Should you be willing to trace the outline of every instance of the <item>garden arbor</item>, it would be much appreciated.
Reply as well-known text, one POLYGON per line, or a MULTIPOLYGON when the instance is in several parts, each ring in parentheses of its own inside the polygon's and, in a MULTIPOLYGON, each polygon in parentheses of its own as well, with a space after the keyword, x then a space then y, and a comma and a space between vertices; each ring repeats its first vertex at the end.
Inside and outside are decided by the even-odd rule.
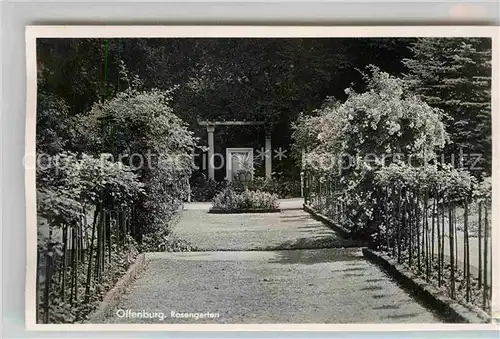
MULTIPOLYGON (((199 125, 206 126, 207 130, 208 138, 208 178, 214 180, 214 134, 216 126, 250 126, 261 125, 265 127, 266 123, 262 121, 199 121, 199 125)), ((242 154, 250 157, 252 166, 253 166, 253 148, 226 148, 226 177, 230 182, 232 179, 232 171, 234 168, 232 165, 232 159, 235 154, 242 154)), ((271 178, 272 168, 272 161, 271 138, 270 132, 268 128, 266 128, 265 141, 265 147, 262 155, 265 159, 265 172, 266 178, 271 178)))

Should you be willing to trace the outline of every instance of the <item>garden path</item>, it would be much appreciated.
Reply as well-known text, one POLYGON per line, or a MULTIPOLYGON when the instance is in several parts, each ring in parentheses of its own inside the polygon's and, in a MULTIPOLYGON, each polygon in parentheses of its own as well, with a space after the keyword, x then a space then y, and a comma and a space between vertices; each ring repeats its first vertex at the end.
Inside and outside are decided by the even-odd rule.
POLYGON ((184 212, 179 222, 172 230, 174 236, 188 241, 200 251, 228 251, 269 250, 303 248, 347 247, 356 245, 352 242, 343 239, 333 231, 314 219, 307 213, 300 209, 301 205, 293 207, 294 201, 288 201, 288 206, 280 202, 281 213, 216 214, 207 213, 210 203, 200 203, 186 204, 184 212))
MULTIPOLYGON (((218 214, 208 214, 204 204, 188 204, 174 232, 176 236, 189 241, 198 248, 199 252, 155 253, 146 253, 147 267, 120 302, 118 309, 137 311, 162 312, 165 316, 162 323, 420 323, 441 322, 438 317, 415 300, 377 267, 364 259, 360 249, 340 237, 334 232, 302 210, 291 207, 279 213, 222 215, 218 214), (209 312, 220 314, 218 319, 182 319, 170 317, 172 312, 209 312)), ((159 323, 160 319, 120 318, 114 313, 107 318, 106 323, 159 323)))

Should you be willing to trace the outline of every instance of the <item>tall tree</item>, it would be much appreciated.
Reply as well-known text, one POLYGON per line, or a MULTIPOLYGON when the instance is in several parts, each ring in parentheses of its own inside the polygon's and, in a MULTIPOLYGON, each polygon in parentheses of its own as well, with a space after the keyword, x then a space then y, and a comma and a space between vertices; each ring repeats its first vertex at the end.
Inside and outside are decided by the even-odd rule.
POLYGON ((480 154, 480 163, 475 165, 476 169, 480 167, 487 173, 491 173, 491 40, 484 38, 420 38, 411 47, 414 56, 403 61, 409 69, 409 73, 406 78, 411 87, 418 93, 431 105, 443 109, 445 113, 445 123, 452 142, 448 149, 449 155, 453 154, 459 165, 461 149, 466 154, 475 154, 464 158, 464 166, 472 166, 480 154))
MULTIPOLYGON (((323 38, 299 39, 257 39, 225 38, 203 39, 182 38, 168 39, 135 39, 41 39, 37 45, 39 62, 43 80, 39 86, 40 91, 55 96, 67 105, 68 117, 87 114, 97 101, 104 101, 131 86, 119 76, 122 62, 131 75, 139 77, 143 83, 142 89, 147 90, 154 88, 166 91, 175 87, 171 104, 175 114, 189 124, 189 128, 204 137, 206 132, 197 124, 197 120, 221 119, 226 120, 266 120, 274 125, 273 142, 276 147, 287 146, 290 142, 291 131, 290 124, 301 112, 309 113, 320 106, 327 96, 333 96, 341 100, 345 98, 344 89, 354 84, 357 90, 363 90, 364 82, 356 68, 363 68, 370 63, 377 64, 380 68, 393 74, 399 74, 404 68, 400 58, 411 55, 407 47, 410 39, 379 38, 367 39, 327 39, 323 38)), ((245 144, 259 139, 262 144, 264 131, 247 128, 234 129, 220 128, 216 134, 216 144, 223 148, 228 145, 245 144)), ((74 150, 89 151, 78 136, 70 140, 66 148, 74 150)), ((275 164, 275 170, 294 168, 283 161, 275 164)))

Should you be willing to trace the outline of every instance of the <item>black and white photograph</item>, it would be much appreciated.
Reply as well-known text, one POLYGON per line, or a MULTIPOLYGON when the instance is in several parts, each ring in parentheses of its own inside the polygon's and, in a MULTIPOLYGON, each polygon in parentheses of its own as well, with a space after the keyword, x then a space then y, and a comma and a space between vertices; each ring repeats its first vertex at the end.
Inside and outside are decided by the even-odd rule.
POLYGON ((493 167, 492 94, 495 46, 495 35, 465 30, 463 37, 444 33, 400 35, 398 27, 387 28, 384 34, 296 34, 197 36, 80 35, 76 37, 36 35, 36 50, 27 68, 36 79, 31 116, 37 138, 29 162, 36 185, 36 224, 28 226, 28 257, 32 291, 27 293, 35 324, 163 325, 266 324, 486 324, 494 322, 495 269, 492 188, 493 167))

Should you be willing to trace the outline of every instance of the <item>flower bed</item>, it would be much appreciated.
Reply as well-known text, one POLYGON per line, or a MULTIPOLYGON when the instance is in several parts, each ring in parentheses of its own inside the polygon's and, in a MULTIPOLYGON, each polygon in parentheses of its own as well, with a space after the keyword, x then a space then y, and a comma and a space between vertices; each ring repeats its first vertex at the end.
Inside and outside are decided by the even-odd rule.
POLYGON ((229 214, 250 213, 276 213, 281 211, 281 210, 277 208, 278 209, 219 209, 211 208, 208 213, 215 214, 229 214))
POLYGON ((213 206, 209 211, 211 213, 252 213, 279 212, 279 200, 277 195, 259 191, 253 191, 246 189, 240 193, 236 192, 233 187, 229 187, 224 190, 215 196, 212 202, 213 206))
POLYGON ((256 191, 261 191, 270 193, 277 194, 279 198, 285 199, 292 198, 296 198, 301 197, 301 186, 300 181, 288 179, 283 177, 271 178, 256 177, 249 185, 249 189, 256 191))

